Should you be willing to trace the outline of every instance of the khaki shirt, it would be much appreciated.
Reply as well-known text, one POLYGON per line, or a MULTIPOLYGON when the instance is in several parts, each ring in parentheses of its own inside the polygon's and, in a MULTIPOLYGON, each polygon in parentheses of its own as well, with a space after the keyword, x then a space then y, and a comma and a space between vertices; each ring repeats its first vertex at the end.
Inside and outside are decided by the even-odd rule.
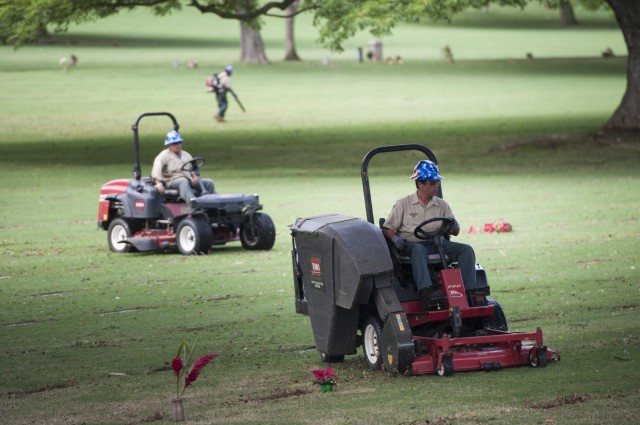
MULTIPOLYGON (((436 217, 454 217, 451 209, 448 203, 439 197, 433 197, 426 206, 420 201, 416 193, 410 195, 397 201, 385 222, 383 227, 395 230, 397 235, 411 242, 420 242, 420 239, 416 238, 413 233, 417 225, 426 220, 436 217)), ((423 229, 428 232, 436 230, 442 225, 441 220, 424 226, 423 229)))
POLYGON ((154 161, 151 176, 152 178, 164 181, 169 183, 174 179, 178 177, 185 177, 189 179, 191 178, 191 172, 181 170, 182 166, 187 162, 193 159, 189 153, 183 150, 181 152, 181 156, 179 157, 173 153, 168 148, 159 153, 154 161))
POLYGON ((218 89, 222 88, 225 92, 228 90, 232 89, 231 82, 231 77, 228 75, 226 71, 224 71, 217 75, 218 81, 218 89))

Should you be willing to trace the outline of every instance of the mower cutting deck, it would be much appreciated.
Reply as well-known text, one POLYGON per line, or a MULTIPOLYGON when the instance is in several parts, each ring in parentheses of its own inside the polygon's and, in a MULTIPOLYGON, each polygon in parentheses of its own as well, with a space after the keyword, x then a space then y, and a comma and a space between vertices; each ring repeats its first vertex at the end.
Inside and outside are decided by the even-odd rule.
MULTIPOLYGON (((485 271, 480 264, 476 266, 477 287, 465 291, 459 269, 446 258, 440 249, 440 255, 428 256, 437 290, 432 297, 430 305, 425 309, 413 282, 410 259, 401 256, 385 238, 380 227, 374 224, 368 177, 368 163, 377 153, 413 150, 423 152, 433 162, 438 163, 432 152, 422 145, 399 145, 374 149, 365 156, 362 166, 362 174, 367 220, 338 214, 329 214, 297 219, 291 227, 296 313, 309 315, 316 346, 325 362, 339 362, 362 346, 365 360, 369 369, 409 374, 430 374, 449 375, 457 371, 482 370, 486 371, 528 364, 535 367, 545 367, 548 361, 560 359, 560 355, 544 345, 542 330, 538 328, 533 332, 509 332, 505 315, 499 303, 492 299, 485 271)), ((447 232, 446 218, 436 218, 444 223, 440 230, 430 235, 438 246, 447 232)))

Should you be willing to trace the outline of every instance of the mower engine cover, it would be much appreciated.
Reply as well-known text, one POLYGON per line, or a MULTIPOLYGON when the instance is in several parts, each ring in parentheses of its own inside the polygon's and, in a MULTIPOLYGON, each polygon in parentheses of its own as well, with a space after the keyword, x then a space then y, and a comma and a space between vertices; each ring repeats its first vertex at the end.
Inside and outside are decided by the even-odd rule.
POLYGON ((220 209, 224 209, 227 213, 236 212, 241 212, 244 207, 248 205, 258 205, 259 203, 258 195, 247 195, 239 193, 234 193, 230 194, 209 194, 198 197, 193 204, 193 208, 198 208, 209 209, 213 208, 220 209))

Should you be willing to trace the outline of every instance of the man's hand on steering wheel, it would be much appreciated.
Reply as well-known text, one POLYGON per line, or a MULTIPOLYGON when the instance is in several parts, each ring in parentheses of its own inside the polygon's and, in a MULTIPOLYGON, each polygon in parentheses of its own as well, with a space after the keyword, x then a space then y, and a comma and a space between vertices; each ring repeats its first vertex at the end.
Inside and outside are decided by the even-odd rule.
POLYGON ((194 157, 194 158, 184 163, 181 168, 182 171, 192 172, 196 174, 197 175, 199 175, 199 169, 206 163, 206 159, 202 157, 194 157))
POLYGON ((455 229, 459 230, 459 226, 455 218, 451 217, 435 217, 424 221, 417 225, 414 231, 414 236, 421 240, 432 240, 436 238, 444 235, 455 229), (434 222, 443 222, 438 229, 432 231, 428 231, 424 230, 424 226, 434 222))
POLYGON ((182 171, 190 172, 191 176, 191 181, 193 186, 198 186, 200 178, 199 169, 206 163, 206 159, 202 157, 196 157, 184 163, 181 168, 182 171))

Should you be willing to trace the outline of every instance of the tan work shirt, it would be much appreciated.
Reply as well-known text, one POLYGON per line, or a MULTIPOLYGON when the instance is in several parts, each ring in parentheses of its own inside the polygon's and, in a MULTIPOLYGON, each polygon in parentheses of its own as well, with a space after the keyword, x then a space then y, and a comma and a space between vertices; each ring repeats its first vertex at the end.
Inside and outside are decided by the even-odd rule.
POLYGON ((158 154, 154 161, 151 176, 152 178, 164 181, 170 183, 172 179, 179 177, 185 177, 189 179, 191 178, 191 172, 181 170, 182 166, 193 159, 189 153, 183 150, 181 152, 181 156, 179 157, 167 148, 158 154))
POLYGON ((231 82, 231 77, 226 73, 228 72, 224 71, 217 75, 218 81, 218 86, 219 90, 220 88, 224 90, 225 91, 232 89, 231 82))
MULTIPOLYGON (((420 201, 416 193, 410 195, 397 201, 385 222, 383 227, 395 230, 397 235, 411 242, 420 242, 420 240, 414 236, 413 232, 417 225, 426 220, 436 217, 454 217, 451 209, 448 203, 441 198, 437 197, 433 197, 426 206, 420 201)), ((443 223, 438 221, 424 226, 423 229, 428 232, 437 230, 443 223)))

